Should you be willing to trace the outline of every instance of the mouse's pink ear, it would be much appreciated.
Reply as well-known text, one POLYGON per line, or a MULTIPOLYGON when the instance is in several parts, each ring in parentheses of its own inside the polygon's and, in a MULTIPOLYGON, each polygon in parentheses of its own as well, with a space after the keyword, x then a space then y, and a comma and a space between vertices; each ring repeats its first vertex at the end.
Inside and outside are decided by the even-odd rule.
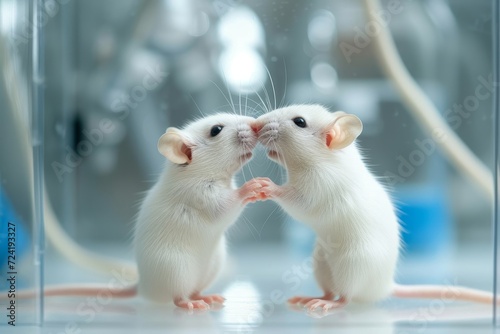
POLYGON ((158 142, 158 151, 172 162, 176 164, 183 164, 191 162, 192 155, 191 148, 187 145, 185 137, 182 132, 182 131, 176 128, 171 127, 166 130, 166 133, 161 136, 158 142))
POLYGON ((328 127, 326 135, 326 144, 329 149, 341 149, 346 147, 352 143, 360 134, 362 131, 363 127, 362 123, 360 119, 354 115, 350 114, 342 114, 328 127))

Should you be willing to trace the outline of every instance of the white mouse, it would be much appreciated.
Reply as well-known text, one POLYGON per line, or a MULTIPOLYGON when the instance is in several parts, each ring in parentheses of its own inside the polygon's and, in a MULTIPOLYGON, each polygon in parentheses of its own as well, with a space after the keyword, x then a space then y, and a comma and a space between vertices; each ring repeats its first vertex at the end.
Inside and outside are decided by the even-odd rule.
MULTIPOLYGON (((179 307, 190 309, 208 309, 213 302, 222 303, 225 299, 219 295, 205 296, 200 295, 216 278, 226 260, 225 230, 237 220, 247 203, 265 199, 265 193, 260 191, 268 184, 268 179, 258 178, 249 181, 239 188, 235 187, 234 176, 252 157, 252 151, 257 143, 257 133, 252 127, 255 118, 223 113, 203 118, 189 124, 182 129, 170 128, 159 138, 158 149, 172 163, 167 166, 157 182, 144 198, 135 226, 134 243, 139 279, 138 283, 119 288, 114 286, 90 285, 55 286, 44 289, 45 296, 95 296, 103 293, 118 298, 132 297, 138 294, 151 301, 163 303, 172 302, 179 307)), ((19 298, 34 296, 34 292, 18 293, 19 298)))
POLYGON ((176 165, 166 169, 155 186, 150 190, 143 203, 138 217, 135 232, 135 246, 139 275, 139 294, 151 300, 161 302, 174 301, 175 305, 186 308, 207 308, 212 301, 222 302, 223 298, 219 296, 201 296, 200 294, 215 278, 226 260, 226 247, 224 233, 228 227, 236 221, 247 203, 264 198, 260 191, 265 181, 256 179, 246 182, 239 190, 235 187, 233 176, 252 156, 252 151, 257 143, 257 136, 252 127, 255 118, 229 114, 217 114, 190 124, 182 130, 169 128, 159 141, 158 150, 176 165))
POLYGON ((288 182, 280 187, 269 181, 265 184, 266 196, 278 203, 288 214, 311 227, 318 234, 314 254, 314 271, 318 284, 324 292, 323 297, 294 297, 288 300, 292 304, 303 304, 311 310, 322 308, 326 310, 341 306, 351 301, 369 303, 376 302, 390 296, 425 298, 448 298, 493 303, 493 294, 471 289, 453 287, 454 294, 450 295, 449 288, 442 286, 403 286, 395 284, 394 279, 397 261, 401 245, 399 224, 392 201, 386 190, 365 165, 354 141, 362 132, 362 123, 356 116, 342 112, 332 113, 320 105, 295 105, 270 112, 259 117, 254 125, 259 133, 259 140, 268 150, 268 156, 286 168, 288 177, 288 182))

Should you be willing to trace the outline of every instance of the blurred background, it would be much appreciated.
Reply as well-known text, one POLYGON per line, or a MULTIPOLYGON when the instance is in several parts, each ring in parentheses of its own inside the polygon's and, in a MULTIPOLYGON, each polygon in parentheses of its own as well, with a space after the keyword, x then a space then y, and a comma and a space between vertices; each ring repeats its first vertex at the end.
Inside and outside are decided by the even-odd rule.
MULTIPOLYGON (((415 170, 394 180, 394 190, 412 187, 411 192, 421 191, 424 186, 436 188, 426 196, 444 195, 438 204, 429 198, 429 205, 448 214, 436 224, 451 224, 458 238, 483 238, 491 232, 491 213, 482 196, 474 196, 475 188, 459 175, 455 175, 438 154, 429 154, 421 165, 410 163, 410 152, 419 148, 414 141, 432 138, 418 128, 389 82, 382 76, 370 45, 346 58, 339 46, 343 41, 356 48, 355 37, 364 35, 365 19, 360 4, 349 1, 214 1, 108 1, 69 1, 46 26, 45 131, 45 174, 50 196, 59 217, 69 232, 83 241, 123 241, 127 239, 142 191, 147 190, 164 167, 164 157, 157 153, 156 142, 168 126, 181 126, 195 117, 220 111, 233 112, 228 100, 230 94, 237 105, 240 94, 248 115, 258 115, 266 111, 257 94, 266 102, 269 96, 271 106, 298 103, 321 103, 333 110, 345 110, 362 118, 366 129, 359 141, 374 171, 380 177, 399 173, 398 168, 407 161, 415 170), (101 120, 113 122, 109 134, 99 128, 101 120), (74 155, 76 167, 68 166, 65 158, 74 155)), ((407 67, 445 113, 475 94, 475 88, 492 75, 490 0, 472 3, 468 1, 423 1, 406 5, 407 9, 394 16, 391 25, 396 42, 407 67)), ((463 119, 456 129, 468 146, 487 163, 492 164, 492 96, 476 104, 471 116, 466 118, 454 111, 452 115, 463 119)), ((281 241, 285 235, 281 222, 286 218, 269 202, 250 207, 245 215, 257 231, 242 225, 231 232, 232 238, 246 242, 281 241)), ((280 170, 262 156, 248 166, 255 175, 280 174, 280 170)))
MULTIPOLYGON (((365 125, 359 143, 372 170, 392 191, 404 229, 405 250, 401 261, 400 282, 441 282, 448 277, 456 277, 460 283, 491 290, 493 282, 492 201, 442 157, 431 134, 420 129, 393 86, 382 73, 375 54, 370 29, 360 1, 334 0, 182 0, 84 0, 46 0, 41 2, 39 24, 33 23, 30 1, 0 0, 0 26, 3 76, 0 85, 0 171, 1 211, 9 210, 35 244, 38 239, 35 192, 40 192, 40 178, 44 178, 47 190, 45 201, 49 199, 62 226, 80 245, 102 253, 132 259, 131 232, 140 201, 165 166, 164 157, 159 154, 155 143, 168 126, 181 126, 196 117, 222 111, 256 116, 276 107, 299 103, 321 103, 333 111, 342 110, 358 115, 365 125), (43 163, 44 173, 33 179, 28 157, 23 153, 22 122, 44 146, 32 145, 36 173, 43 163), (35 33, 40 26, 44 36, 35 33)), ((441 0, 403 1, 392 12, 383 0, 387 21, 405 65, 463 141, 491 170, 494 164, 492 36, 492 1, 441 0)), ((315 234, 299 223, 293 221, 272 202, 252 204, 228 234, 234 264, 249 258, 246 273, 278 281, 265 271, 281 261, 279 256, 302 258, 311 253, 315 234), (276 262, 252 259, 250 255, 266 252, 276 252, 276 262)), ((269 176, 279 184, 287 180, 284 171, 259 152, 238 176, 239 184, 253 176, 269 176)), ((53 283, 82 274, 66 272, 63 265, 57 275, 46 271, 46 282, 53 283)), ((48 247, 45 260, 48 267, 65 261, 48 247)))

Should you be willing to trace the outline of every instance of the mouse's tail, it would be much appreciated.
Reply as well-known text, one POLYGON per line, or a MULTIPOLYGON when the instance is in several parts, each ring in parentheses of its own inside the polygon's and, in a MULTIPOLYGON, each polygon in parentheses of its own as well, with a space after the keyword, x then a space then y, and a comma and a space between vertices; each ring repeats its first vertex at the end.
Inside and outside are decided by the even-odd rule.
POLYGON ((461 301, 468 301, 480 303, 491 304, 494 302, 494 295, 489 292, 465 287, 450 285, 403 285, 395 284, 393 289, 392 296, 400 298, 417 298, 434 299, 454 301, 454 300, 461 301))
POLYGON ((134 297, 137 293, 137 284, 135 284, 121 288, 111 287, 101 284, 83 284, 75 285, 69 285, 48 287, 44 289, 44 296, 95 296, 102 295, 103 297, 124 298, 134 297))
MULTIPOLYGON (((92 296, 106 298, 129 298, 137 295, 137 284, 126 286, 121 288, 113 287, 103 284, 74 284, 72 285, 55 285, 46 287, 43 291, 44 297, 61 296, 73 297, 84 296, 92 296)), ((33 290, 23 290, 15 292, 15 296, 11 296, 12 298, 21 299, 28 299, 36 297, 37 293, 33 290)), ((8 294, 6 292, 0 296, 0 300, 7 299, 8 294)))

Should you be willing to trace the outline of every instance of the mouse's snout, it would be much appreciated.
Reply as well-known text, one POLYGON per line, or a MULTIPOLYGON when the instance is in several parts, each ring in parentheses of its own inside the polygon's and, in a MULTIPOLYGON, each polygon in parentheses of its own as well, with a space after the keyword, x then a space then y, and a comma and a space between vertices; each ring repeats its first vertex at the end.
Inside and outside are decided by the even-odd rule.
POLYGON ((270 143, 278 139, 279 131, 279 122, 276 120, 272 120, 270 121, 265 123, 261 123, 259 124, 260 126, 258 130, 258 138, 261 143, 265 145, 270 143))
POLYGON ((238 125, 237 130, 237 135, 238 139, 241 144, 249 145, 252 147, 256 146, 257 140, 257 136, 254 130, 253 129, 253 123, 251 124, 242 124, 238 125))
POLYGON ((253 132, 258 136, 264 124, 263 122, 260 122, 256 120, 252 122, 250 126, 251 126, 253 132))
POLYGON ((259 124, 253 124, 251 127, 253 132, 257 135, 258 135, 260 130, 263 127, 259 124))

